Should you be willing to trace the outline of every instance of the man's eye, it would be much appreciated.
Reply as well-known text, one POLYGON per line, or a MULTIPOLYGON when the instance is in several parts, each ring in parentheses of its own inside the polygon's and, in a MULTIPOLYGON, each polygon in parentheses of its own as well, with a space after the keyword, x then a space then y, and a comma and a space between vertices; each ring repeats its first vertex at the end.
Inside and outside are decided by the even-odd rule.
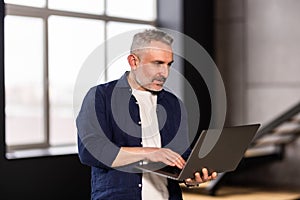
POLYGON ((161 65, 161 62, 157 61, 154 61, 153 64, 154 65, 158 67, 161 65))

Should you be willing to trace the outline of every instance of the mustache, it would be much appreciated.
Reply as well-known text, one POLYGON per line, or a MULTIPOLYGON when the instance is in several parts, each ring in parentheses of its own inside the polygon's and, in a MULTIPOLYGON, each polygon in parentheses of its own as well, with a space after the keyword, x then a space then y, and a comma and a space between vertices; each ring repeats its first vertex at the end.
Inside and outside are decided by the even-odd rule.
POLYGON ((165 83, 163 82, 165 82, 167 78, 166 78, 162 76, 158 77, 156 77, 151 81, 157 81, 165 83))

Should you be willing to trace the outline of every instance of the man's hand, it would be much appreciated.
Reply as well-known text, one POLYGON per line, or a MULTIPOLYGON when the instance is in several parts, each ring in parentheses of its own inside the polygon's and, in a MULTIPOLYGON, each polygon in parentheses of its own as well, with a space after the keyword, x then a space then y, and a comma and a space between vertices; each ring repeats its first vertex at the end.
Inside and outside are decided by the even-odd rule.
POLYGON ((195 186, 201 183, 216 179, 217 175, 217 172, 212 172, 214 173, 209 174, 208 170, 205 168, 203 168, 201 174, 200 172, 196 172, 194 175, 194 178, 189 178, 185 180, 185 184, 188 186, 195 186))
POLYGON ((175 166, 181 169, 182 169, 185 164, 185 160, 177 153, 167 148, 150 148, 152 149, 148 149, 148 154, 146 155, 146 159, 153 162, 162 162, 166 164, 166 165, 175 166))

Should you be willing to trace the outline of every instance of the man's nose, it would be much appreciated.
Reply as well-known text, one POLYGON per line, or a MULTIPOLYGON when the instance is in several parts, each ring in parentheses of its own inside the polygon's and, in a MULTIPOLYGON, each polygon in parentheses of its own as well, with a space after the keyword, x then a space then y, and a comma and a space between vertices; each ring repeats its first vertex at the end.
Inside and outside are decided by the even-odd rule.
POLYGON ((166 64, 162 64, 160 67, 160 72, 159 70, 160 75, 164 76, 166 79, 168 77, 169 71, 169 66, 166 64))

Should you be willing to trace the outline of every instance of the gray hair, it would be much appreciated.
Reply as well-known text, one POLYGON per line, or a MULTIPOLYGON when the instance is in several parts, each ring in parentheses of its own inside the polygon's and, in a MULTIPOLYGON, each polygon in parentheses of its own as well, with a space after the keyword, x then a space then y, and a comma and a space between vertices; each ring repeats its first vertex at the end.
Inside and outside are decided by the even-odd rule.
POLYGON ((133 53, 138 50, 147 47, 151 42, 152 41, 156 41, 164 43, 170 46, 172 45, 173 39, 170 35, 160 30, 156 29, 146 29, 145 31, 141 32, 138 33, 134 35, 132 43, 130 50, 130 53, 133 53))

